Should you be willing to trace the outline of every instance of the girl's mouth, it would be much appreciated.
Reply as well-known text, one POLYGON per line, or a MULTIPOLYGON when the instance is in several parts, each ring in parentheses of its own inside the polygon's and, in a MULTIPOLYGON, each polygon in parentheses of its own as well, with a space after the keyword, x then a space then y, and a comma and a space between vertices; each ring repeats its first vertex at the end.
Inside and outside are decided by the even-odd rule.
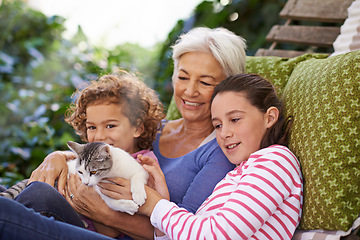
POLYGON ((228 145, 225 147, 230 150, 238 146, 240 143, 236 143, 228 145))

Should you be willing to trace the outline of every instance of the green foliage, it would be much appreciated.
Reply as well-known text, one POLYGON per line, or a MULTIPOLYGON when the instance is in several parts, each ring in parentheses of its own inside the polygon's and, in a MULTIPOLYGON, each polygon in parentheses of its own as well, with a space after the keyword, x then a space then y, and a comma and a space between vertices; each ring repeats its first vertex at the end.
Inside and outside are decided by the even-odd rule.
POLYGON ((0 184, 8 186, 19 180, 30 176, 31 172, 40 164, 46 155, 55 150, 66 150, 66 141, 81 141, 74 131, 64 120, 64 115, 72 99, 71 97, 76 87, 81 87, 85 81, 97 79, 99 75, 108 73, 121 69, 143 73, 147 76, 144 80, 150 84, 154 82, 152 76, 154 69, 156 50, 146 50, 134 44, 125 44, 110 51, 100 47, 91 47, 88 42, 80 27, 71 41, 67 40, 62 37, 65 19, 58 16, 47 17, 43 14, 27 7, 25 3, 20 0, 3 0, 0 4, 0 137, 0 184))
MULTIPOLYGON (((0 7, 0 87, 1 116, 0 125, 0 137, 1 141, 0 148, 1 157, 0 170, 2 184, 7 185, 29 176, 32 170, 40 163, 47 153, 63 146, 64 142, 60 140, 64 132, 73 132, 68 126, 61 124, 53 124, 57 119, 61 120, 68 101, 64 96, 70 96, 73 91, 73 87, 67 79, 72 75, 71 70, 64 75, 65 68, 70 66, 65 55, 59 54, 62 48, 66 48, 66 43, 62 41, 61 34, 64 30, 63 25, 64 19, 56 16, 47 19, 42 13, 29 9, 22 1, 3 1, 0 7)), ((77 139, 75 135, 69 139, 77 139)))

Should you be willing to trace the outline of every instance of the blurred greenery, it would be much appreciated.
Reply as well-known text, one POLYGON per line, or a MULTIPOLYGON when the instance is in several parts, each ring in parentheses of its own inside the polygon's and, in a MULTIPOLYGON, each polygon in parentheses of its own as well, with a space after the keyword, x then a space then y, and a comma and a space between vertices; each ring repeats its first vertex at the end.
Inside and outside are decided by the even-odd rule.
POLYGON ((63 38, 65 18, 57 16, 47 17, 42 13, 29 8, 26 3, 21 0, 1 0, 0 5, 0 158, 0 184, 9 186, 22 179, 29 177, 31 173, 42 161, 46 155, 55 150, 66 149, 66 141, 72 140, 81 141, 70 126, 64 122, 63 117, 68 106, 73 100, 71 96, 75 89, 90 80, 96 79, 100 75, 122 69, 141 73, 145 82, 156 90, 165 106, 169 103, 172 95, 171 78, 172 72, 171 47, 181 32, 186 32, 192 28, 198 26, 216 27, 223 26, 247 39, 248 55, 253 55, 258 48, 266 46, 265 37, 272 25, 282 21, 277 17, 286 0, 235 0, 223 5, 217 0, 201 2, 194 10, 192 16, 188 19, 179 20, 164 42, 159 43, 151 49, 144 48, 138 45, 129 43, 123 44, 111 49, 90 45, 80 26, 76 35, 70 40, 63 38))
POLYGON ((156 68, 157 50, 148 50, 137 45, 128 43, 109 50, 99 47, 91 47, 80 27, 72 40, 67 40, 62 37, 65 19, 58 16, 46 17, 43 13, 30 9, 25 2, 18 0, 3 0, 0 4, 0 126, 0 184, 7 186, 14 184, 18 180, 29 177, 31 173, 42 161, 46 155, 55 150, 66 149, 66 141, 72 140, 81 141, 73 130, 63 119, 66 110, 73 99, 71 97, 76 87, 80 87, 87 81, 96 79, 99 75, 115 71, 119 69, 143 73, 143 78, 150 86, 154 83, 152 77, 156 68))

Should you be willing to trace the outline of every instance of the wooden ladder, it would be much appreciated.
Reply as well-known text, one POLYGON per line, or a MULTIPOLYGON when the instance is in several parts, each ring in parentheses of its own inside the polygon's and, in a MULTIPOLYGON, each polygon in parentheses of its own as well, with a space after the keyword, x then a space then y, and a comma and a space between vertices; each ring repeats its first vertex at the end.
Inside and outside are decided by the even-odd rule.
POLYGON ((353 1, 354 0, 288 0, 284 7, 279 14, 280 17, 286 19, 286 20, 284 25, 274 25, 266 37, 266 41, 272 43, 269 49, 259 48, 255 55, 258 56, 269 56, 292 57, 301 55, 309 51, 314 52, 321 52, 321 47, 332 48, 332 44, 340 33, 340 27, 347 17, 347 10, 353 1), (290 45, 298 45, 305 46, 306 49, 302 51, 281 49, 279 45, 284 43, 290 45), (337 26, 326 26, 327 22, 332 24, 337 26))

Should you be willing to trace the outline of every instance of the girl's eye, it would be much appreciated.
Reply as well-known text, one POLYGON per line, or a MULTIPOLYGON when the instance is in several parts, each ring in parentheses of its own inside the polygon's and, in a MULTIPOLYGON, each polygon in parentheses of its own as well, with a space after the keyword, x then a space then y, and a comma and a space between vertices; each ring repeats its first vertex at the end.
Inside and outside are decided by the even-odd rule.
POLYGON ((106 126, 108 127, 106 128, 113 128, 117 126, 110 124, 106 126))
POLYGON ((90 176, 94 175, 94 173, 95 175, 97 171, 90 171, 90 176))
POLYGON ((232 121, 230 122, 234 122, 234 123, 240 120, 240 118, 234 118, 230 120, 232 121))
POLYGON ((97 128, 93 126, 92 126, 87 126, 88 131, 89 130, 93 130, 97 128))
POLYGON ((216 124, 215 123, 214 128, 217 129, 221 128, 222 125, 220 124, 216 124))

